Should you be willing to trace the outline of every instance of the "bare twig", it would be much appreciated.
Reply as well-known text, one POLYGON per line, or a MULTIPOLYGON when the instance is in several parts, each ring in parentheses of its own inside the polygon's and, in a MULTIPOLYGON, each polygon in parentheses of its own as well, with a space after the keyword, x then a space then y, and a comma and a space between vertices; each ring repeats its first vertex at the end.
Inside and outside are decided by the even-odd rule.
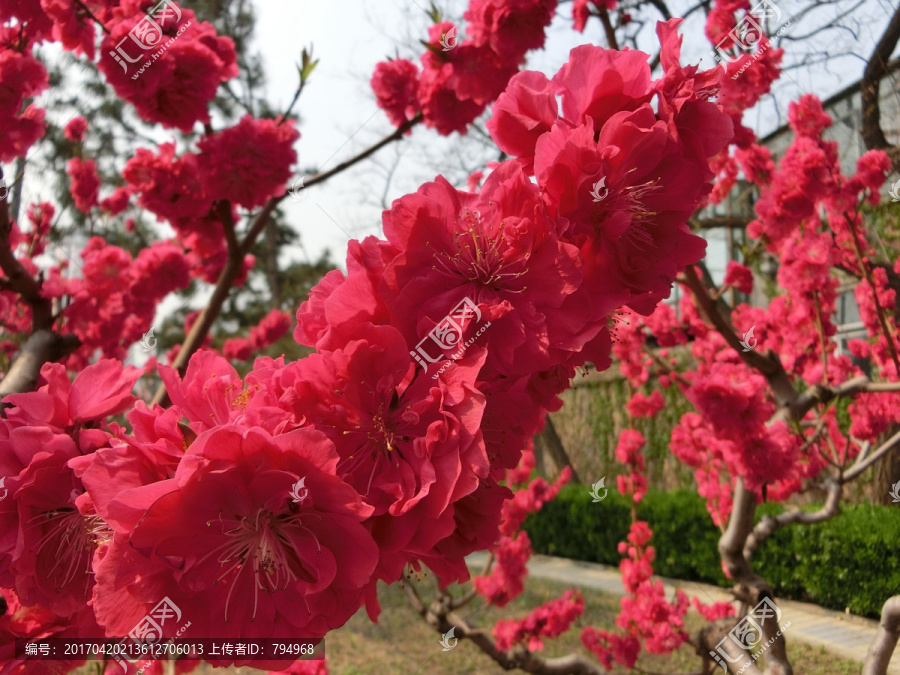
POLYGON ((304 179, 304 187, 307 188, 313 185, 323 182, 336 175, 373 154, 386 145, 402 138, 407 131, 422 121, 423 115, 419 114, 401 125, 392 133, 377 143, 347 160, 339 164, 333 169, 322 173, 318 173, 304 179))
POLYGON ((854 248, 861 268, 872 293, 872 297, 881 328, 885 337, 888 349, 898 373, 900 373, 900 362, 894 341, 894 337, 889 328, 885 315, 885 311, 880 302, 872 271, 863 252, 862 245, 859 240, 857 228, 854 221, 848 214, 844 213, 844 217, 849 227, 854 248))
MULTIPOLYGON (((242 241, 237 245, 229 240, 229 256, 216 284, 213 294, 189 333, 186 337, 176 358, 172 365, 183 375, 192 354, 202 345, 212 326, 218 317, 234 283, 242 271, 244 257, 250 252, 258 236, 266 226, 272 212, 286 196, 272 197, 253 220, 242 241)), ((358 163, 386 145, 403 137, 404 133, 423 119, 420 115, 400 126, 392 133, 377 143, 327 172, 314 175, 304 182, 305 187, 320 183, 358 163)), ((160 384, 153 398, 154 403, 163 404, 167 397, 164 385, 160 384)), ((226 231, 226 238, 231 215, 230 206, 223 207, 224 202, 219 206, 223 213, 227 210, 223 224, 226 231)))
POLYGON ((743 555, 749 561, 758 546, 776 530, 795 523, 812 524, 823 522, 832 518, 838 514, 843 485, 845 480, 831 478, 827 480, 827 495, 825 503, 821 508, 813 512, 807 512, 797 508, 786 511, 776 516, 766 515, 756 525, 747 539, 743 549, 743 555))
POLYGON ((610 49, 618 50, 619 46, 614 27, 612 25, 608 10, 605 6, 600 6, 597 12, 603 26, 607 42, 610 49))

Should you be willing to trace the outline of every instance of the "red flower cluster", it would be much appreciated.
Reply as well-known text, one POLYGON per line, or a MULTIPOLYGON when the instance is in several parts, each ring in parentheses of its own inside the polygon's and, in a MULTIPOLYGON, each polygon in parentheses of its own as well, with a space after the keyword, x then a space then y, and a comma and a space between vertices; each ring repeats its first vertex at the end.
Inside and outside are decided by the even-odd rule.
POLYGON ((732 139, 732 122, 707 98, 714 93, 717 74, 679 66, 680 40, 675 32, 678 19, 659 26, 664 76, 651 83, 647 55, 638 51, 619 52, 585 45, 572 50, 568 64, 550 81, 540 73, 524 72, 515 76, 494 107, 494 115, 487 123, 500 148, 532 169, 549 212, 561 222, 561 239, 578 246, 583 260, 584 284, 595 310, 592 320, 623 302, 647 315, 669 293, 676 271, 702 258, 706 242, 690 233, 684 222, 712 187, 709 160, 732 139), (557 114, 556 96, 562 99, 562 117, 557 114), (658 98, 656 109, 650 104, 654 95, 658 98))
POLYGON ((558 0, 472 0, 466 13, 465 39, 459 39, 457 26, 445 21, 430 26, 426 52, 421 55, 421 73, 413 62, 403 59, 378 63, 371 81, 379 106, 385 111, 392 123, 398 126, 421 112, 426 125, 445 135, 455 132, 466 133, 467 128, 503 90, 524 59, 526 52, 544 46, 545 28, 550 24, 558 0))
POLYGON ((539 650, 544 647, 540 637, 556 637, 567 631, 571 625, 584 611, 584 601, 579 592, 566 590, 561 597, 547 602, 531 611, 525 618, 518 620, 499 620, 493 630, 498 649, 510 650, 515 644, 525 643, 529 650, 539 650))
MULTIPOLYGON (((129 429, 109 419, 131 407, 135 373, 110 360, 91 365, 71 384, 61 366, 46 366, 40 390, 7 398, 14 405, 0 422, 1 455, 9 496, 0 502, 0 580, 21 602, 46 609, 77 635, 126 636, 165 598, 192 622, 184 637, 324 637, 365 603, 373 619, 378 613, 376 582, 398 580, 407 566, 428 565, 444 584, 469 578, 465 555, 495 546, 499 570, 475 585, 500 605, 519 592, 531 545, 519 528, 526 514, 553 497, 569 474, 551 486, 539 478, 515 495, 502 484, 578 367, 591 360, 601 370, 609 363, 611 315, 626 303, 649 313, 682 268, 702 255, 703 241, 689 234, 685 222, 709 189, 709 160, 730 137, 730 120, 708 99, 707 76, 678 65, 677 21, 660 26, 664 78, 651 83, 645 54, 580 47, 551 82, 532 72, 520 75, 497 105, 490 129, 515 159, 496 165, 476 193, 457 190, 440 177, 398 200, 383 214, 385 240, 370 237, 349 247, 346 273, 330 272, 297 312, 296 340, 316 348, 316 354, 295 363, 260 357, 243 379, 222 355, 201 348, 183 373, 159 367, 172 407, 134 405, 127 414, 129 429), (540 92, 532 108, 525 90, 540 92), (550 101, 562 97, 563 117, 550 101)), ((66 280, 56 270, 46 284, 51 297, 72 296, 69 318, 86 345, 115 352, 122 337, 101 329, 118 321, 130 341, 149 325, 156 302, 186 281, 198 255, 215 258, 236 205, 252 209, 284 190, 297 133, 287 122, 248 119, 201 140, 198 153, 176 156, 173 144, 138 152, 124 170, 128 186, 108 203, 114 210, 136 193, 138 205, 173 224, 183 248, 167 242, 144 250, 136 259, 96 238, 85 248, 82 280, 66 280)), ((469 10, 469 37, 447 59, 431 52, 421 83, 430 101, 451 91, 466 106, 481 106, 503 86, 466 69, 466 63, 488 63, 501 53, 515 66, 526 49, 540 45, 555 1, 487 1, 469 10)), ((184 129, 203 117, 210 88, 229 73, 228 47, 201 25, 182 32, 137 79, 123 82, 111 55, 100 63, 147 117, 184 129), (203 83, 178 79, 190 56, 195 74, 203 83), (171 106, 175 81, 186 100, 171 106)), ((581 600, 566 596, 500 631, 508 645, 557 635, 581 613, 581 600)), ((632 609, 638 633, 663 649, 677 643, 681 605, 671 608, 653 590, 651 605, 632 609), (662 613, 675 627, 665 634, 641 624, 662 613)), ((642 438, 631 432, 616 453, 632 468, 634 500, 641 498, 642 438)), ((288 316, 274 312, 248 338, 251 352, 287 330, 288 316)), ((653 551, 636 528, 633 585, 649 584, 642 572, 653 551)), ((88 206, 98 201, 78 164, 75 194, 88 206)), ((216 661, 271 667, 247 655, 216 661)), ((512 480, 523 480, 534 458, 528 453, 512 480)), ((406 90, 396 95, 398 116, 409 100, 406 90)), ((32 219, 36 232, 45 228, 43 211, 32 219)), ((179 627, 168 621, 160 627, 169 638, 179 627)), ((29 237, 16 230, 14 245, 25 245, 29 237)), ((245 345, 236 343, 230 355, 245 356, 245 345)), ((117 26, 103 51, 123 34, 117 26)))
POLYGON ((128 346, 139 340, 151 327, 158 303, 171 292, 187 286, 190 280, 188 262, 183 250, 171 242, 157 242, 148 248, 142 249, 136 258, 120 247, 109 245, 101 237, 92 237, 82 252, 81 278, 65 279, 56 270, 44 286, 51 297, 68 296, 69 302, 63 312, 69 330, 78 336, 85 348, 72 357, 77 365, 87 363, 87 356, 96 348, 108 356, 124 358, 128 346))
MULTIPOLYGON (((43 64, 28 51, 20 52, 6 48, 0 48, 0 80, 3 84, 3 91, 0 97, 0 126, 3 130, 0 140, 0 162, 7 163, 19 156, 25 155, 29 147, 44 135, 44 110, 30 104, 22 111, 24 101, 35 96, 48 87, 48 74, 43 64)), ((0 27, 0 38, 6 38, 5 31, 10 31, 9 39, 13 39, 14 31, 0 27)))
POLYGON ((260 206, 269 199, 283 194, 297 156, 293 146, 299 135, 291 121, 256 119, 246 115, 237 125, 209 135, 199 141, 200 154, 187 152, 177 156, 174 144, 164 143, 159 146, 157 154, 141 147, 126 165, 123 174, 129 189, 139 195, 137 205, 155 214, 160 221, 167 220, 176 231, 176 239, 187 251, 192 273, 214 284, 227 258, 222 209, 212 208, 217 201, 231 203, 231 210, 225 212, 233 223, 238 221, 237 205, 249 209, 260 206))
POLYGON ((231 38, 218 36, 212 24, 198 21, 193 12, 179 5, 176 10, 169 8, 165 17, 157 17, 162 34, 153 29, 137 33, 142 36, 137 39, 131 31, 146 17, 139 3, 124 3, 112 10, 108 25, 109 32, 103 39, 98 67, 119 96, 134 105, 137 113, 142 119, 190 133, 196 122, 209 122, 208 103, 214 99, 219 84, 237 76, 236 53, 231 38))
POLYGON ((83 213, 87 213, 98 204, 100 183, 100 179, 97 170, 96 164, 93 159, 83 160, 77 157, 68 162, 67 171, 71 180, 70 190, 77 209, 83 213))
POLYGON ((292 321, 291 314, 273 308, 257 325, 252 327, 247 338, 233 338, 225 341, 222 351, 226 358, 244 361, 250 359, 252 354, 266 348, 284 336, 290 328, 292 321))
POLYGON ((71 119, 66 125, 64 129, 64 134, 67 139, 75 143, 83 141, 88 127, 87 121, 84 117, 76 116, 71 119))

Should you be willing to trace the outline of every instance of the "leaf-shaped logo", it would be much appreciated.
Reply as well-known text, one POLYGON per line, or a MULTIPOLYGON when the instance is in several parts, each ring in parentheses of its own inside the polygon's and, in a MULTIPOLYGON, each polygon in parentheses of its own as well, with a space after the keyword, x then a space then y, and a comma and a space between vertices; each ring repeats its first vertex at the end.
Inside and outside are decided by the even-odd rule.
POLYGON ((608 195, 609 190, 605 186, 606 177, 602 176, 598 181, 593 184, 592 189, 590 193, 594 202, 599 202, 606 198, 608 195))
POLYGON ((140 343, 142 351, 146 352, 150 352, 154 350, 157 345, 157 340, 154 335, 154 329, 152 326, 149 331, 142 336, 140 343))
POLYGON ((593 484, 590 492, 593 502, 600 502, 607 496, 608 490, 605 486, 605 476, 600 479, 600 480, 593 484), (602 489, 602 496, 600 493, 602 489))
POLYGON ((752 326, 748 331, 743 334, 740 343, 742 346, 744 352, 748 352, 753 350, 757 345, 758 341, 754 336, 754 332, 755 326, 752 326))
POLYGON ((443 647, 443 651, 448 651, 454 648, 458 642, 458 638, 454 637, 455 626, 450 628, 450 630, 443 634, 440 643, 443 647))
POLYGON ((892 489, 889 493, 892 498, 892 503, 900 503, 900 481, 899 481, 893 485, 892 489))
POLYGON ((446 33, 442 34, 440 42, 443 51, 449 51, 456 47, 458 43, 456 26, 452 26, 446 33))
POLYGON ((291 486, 292 488, 290 494, 294 503, 302 503, 308 495, 308 490, 305 486, 305 476, 291 486))

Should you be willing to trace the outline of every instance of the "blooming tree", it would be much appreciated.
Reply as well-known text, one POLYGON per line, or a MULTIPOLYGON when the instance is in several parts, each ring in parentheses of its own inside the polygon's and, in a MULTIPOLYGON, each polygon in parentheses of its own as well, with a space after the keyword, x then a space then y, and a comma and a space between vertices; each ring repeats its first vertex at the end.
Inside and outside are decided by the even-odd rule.
MULTIPOLYGON (((584 609, 583 597, 571 592, 485 634, 455 618, 454 611, 477 593, 501 607, 521 592, 530 545, 521 523, 567 481, 528 480, 535 461, 529 443, 580 368, 606 369, 615 354, 635 386, 677 386, 698 408, 673 433, 672 450, 693 467, 713 518, 727 526, 721 547, 725 566, 748 606, 773 595, 749 565, 753 548, 777 526, 833 514, 842 487, 894 446, 872 446, 893 420, 899 369, 892 292, 863 235, 862 204, 876 202, 891 161, 882 150, 865 154, 854 178, 840 175, 833 146, 820 138, 827 121, 816 98, 803 98, 791 110, 797 141, 778 167, 740 121, 778 74, 778 49, 754 61, 754 84, 740 89, 728 79, 755 54, 706 71, 680 62, 679 18, 658 23, 660 77, 654 78, 646 52, 579 45, 553 77, 519 69, 527 52, 543 46, 555 0, 475 0, 467 13, 464 39, 449 22, 435 22, 419 64, 399 59, 378 65, 371 86, 397 131, 330 171, 305 178, 306 188, 321 183, 422 124, 441 134, 462 132, 492 104, 487 130, 506 157, 465 191, 438 176, 384 211, 383 236, 348 243, 346 271, 329 271, 296 312, 293 339, 316 352, 301 360, 260 357, 241 375, 235 366, 291 329, 291 317, 275 310, 248 333, 213 350, 207 339, 233 287, 242 285, 256 262, 250 253, 293 178, 298 132, 290 115, 247 115, 214 129, 209 102, 238 73, 235 43, 175 1, 35 2, 0 2, 1 163, 21 159, 42 140, 46 113, 32 101, 50 84, 36 47, 50 41, 91 62, 145 123, 198 136, 136 150, 121 166, 125 184, 106 193, 95 158, 78 156, 67 165, 73 204, 81 213, 117 215, 133 204, 171 226, 174 236, 154 242, 134 255, 96 235, 83 248, 77 277, 40 259, 51 243, 54 204, 30 204, 21 219, 4 194, 0 206, 0 288, 7 352, 18 354, 0 383, 4 415, 0 421, 0 584, 7 609, 0 622, 5 673, 43 667, 12 650, 14 638, 123 638, 165 599, 191 619, 188 626, 161 625, 163 638, 324 638, 364 605, 374 621, 380 610, 375 586, 427 565, 441 583, 431 606, 405 585, 416 608, 440 632, 455 627, 504 666, 545 673, 598 672, 615 662, 633 666, 641 651, 666 654, 690 639, 683 629, 687 598, 668 599, 652 574, 651 530, 636 520, 620 549, 627 596, 615 632, 585 628, 581 640, 592 655, 542 659, 543 641, 567 631, 584 609), (689 228, 694 211, 725 193, 740 168, 762 193, 751 235, 784 261, 779 279, 787 292, 765 309, 724 307, 696 270, 706 243, 689 228), (129 346, 145 337, 161 299, 199 279, 216 286, 167 364, 124 365, 129 346), (877 365, 877 381, 861 376, 828 340, 835 285, 829 271, 837 264, 862 279, 859 294, 870 339, 853 346, 877 365), (826 514, 789 513, 753 527, 753 509, 761 494, 784 500, 830 465, 838 468, 826 514), (489 548, 498 562, 475 579, 473 593, 454 599, 446 587, 469 578, 465 555, 489 548), (684 371, 644 347, 651 332, 664 347, 690 343, 697 363, 684 371), (736 351, 733 326, 752 321, 768 353, 736 351), (149 404, 132 394, 136 380, 154 370, 164 384, 149 404), (842 429, 829 402, 854 394, 853 428, 842 429), (663 303, 677 281, 692 291, 678 317, 663 303), (807 335, 820 337, 815 347, 799 349, 807 335)), ((629 429, 620 438, 615 457, 630 469, 617 486, 638 503, 646 490, 641 434, 629 429)), ((580 29, 593 11, 610 30, 614 3, 575 2, 575 26, 580 29)), ((281 668, 282 662, 239 655, 202 657, 213 664, 281 668)), ((628 408, 635 417, 659 411, 659 392, 637 395, 628 408)), ((782 637, 773 641, 769 672, 791 673, 782 637)), ((89 121, 77 118, 65 125, 65 137, 77 144, 92 132, 89 121)), ((696 607, 720 631, 731 607, 696 607)), ((741 288, 753 282, 746 268, 733 266, 725 283, 741 288)), ((884 673, 889 629, 869 668, 884 673)), ((709 652, 715 630, 693 640, 709 652)), ((313 66, 305 57, 298 95, 313 66)))

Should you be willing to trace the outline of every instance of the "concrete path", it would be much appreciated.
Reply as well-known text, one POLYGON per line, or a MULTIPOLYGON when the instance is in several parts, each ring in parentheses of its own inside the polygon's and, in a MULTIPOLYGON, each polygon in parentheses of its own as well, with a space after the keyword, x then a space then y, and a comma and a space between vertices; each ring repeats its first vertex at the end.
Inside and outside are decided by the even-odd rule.
MULTIPOLYGON (((788 639, 795 639, 811 645, 824 647, 828 651, 844 658, 863 662, 869 645, 875 635, 879 622, 821 608, 815 605, 779 599, 778 603, 781 610, 783 620, 791 622, 787 635, 788 639)), ((529 573, 538 578, 547 579, 585 588, 597 589, 610 594, 620 596, 625 595, 619 570, 609 566, 535 554, 528 563, 529 573)), ((662 578, 669 598, 678 587, 690 597, 697 597, 705 603, 731 600, 731 596, 719 587, 693 582, 662 578)), ((479 552, 468 556, 467 561, 474 574, 481 571, 487 556, 486 552, 479 552)), ((900 675, 900 648, 894 652, 888 672, 892 675, 900 675)))

